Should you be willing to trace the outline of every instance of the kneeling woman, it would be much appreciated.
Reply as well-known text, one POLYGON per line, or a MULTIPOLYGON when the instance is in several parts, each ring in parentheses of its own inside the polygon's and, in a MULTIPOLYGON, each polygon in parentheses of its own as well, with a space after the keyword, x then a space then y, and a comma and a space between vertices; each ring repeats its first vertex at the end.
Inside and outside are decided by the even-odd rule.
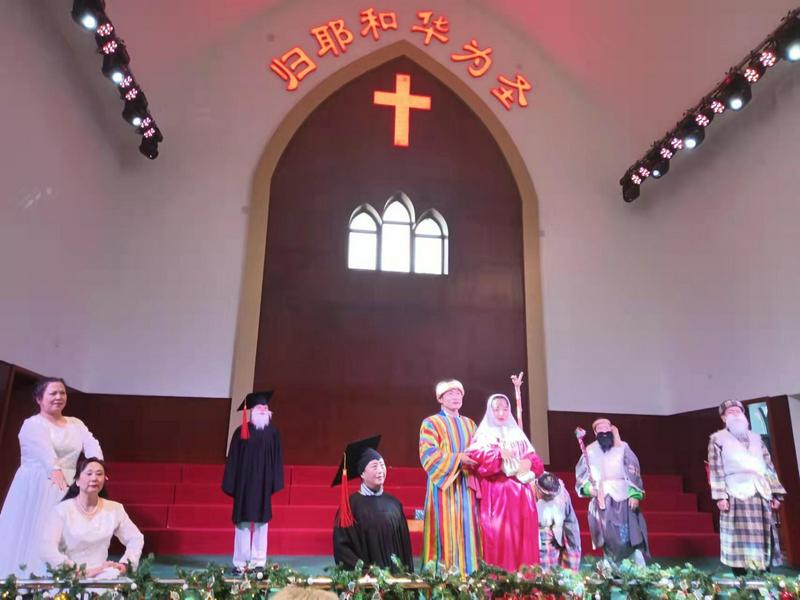
POLYGON ((126 573, 128 561, 137 566, 142 551, 144 540, 143 535, 130 519, 121 504, 98 497, 105 484, 105 467, 103 461, 93 458, 87 458, 78 463, 76 479, 61 503, 57 505, 48 519, 43 534, 42 561, 54 567, 66 564, 85 565, 87 577, 109 579, 126 573), (125 547, 125 552, 119 562, 108 561, 108 550, 112 536, 116 536, 125 547))

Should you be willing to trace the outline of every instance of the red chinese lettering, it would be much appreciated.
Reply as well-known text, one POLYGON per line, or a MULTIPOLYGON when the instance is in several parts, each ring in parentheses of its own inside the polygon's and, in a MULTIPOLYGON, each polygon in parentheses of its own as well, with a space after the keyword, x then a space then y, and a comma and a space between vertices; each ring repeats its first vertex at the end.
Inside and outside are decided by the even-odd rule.
POLYGON ((338 57, 340 53, 346 52, 346 47, 353 42, 354 38, 353 33, 345 27, 344 19, 338 19, 321 26, 310 29, 311 35, 315 38, 320 48, 317 53, 320 58, 329 52, 331 52, 338 57))
POLYGON ((360 22, 366 26, 360 32, 360 36, 365 37, 371 34, 374 40, 379 40, 381 31, 398 30, 398 23, 395 11, 387 12, 380 12, 376 14, 374 8, 370 8, 360 12, 360 22))
POLYGON ((462 49, 466 51, 466 54, 451 54, 451 60, 457 62, 472 61, 472 64, 468 66, 468 71, 471 76, 477 78, 482 76, 488 71, 492 64, 492 60, 490 56, 493 50, 490 46, 482 51, 474 38, 469 43, 464 45, 462 49))
POLYGON ((413 25, 410 31, 424 33, 425 35, 424 45, 428 46, 435 37, 440 43, 447 43, 449 39, 445 34, 449 32, 449 22, 443 15, 433 20, 433 11, 417 11, 417 17, 422 21, 423 25, 413 25))
POLYGON ((301 47, 294 47, 288 51, 279 58, 273 58, 270 64, 270 69, 274 72, 282 79, 287 82, 287 91, 293 91, 298 88, 300 82, 309 74, 317 69, 316 65, 301 47), (293 56, 296 60, 289 62, 293 56))
POLYGON ((528 106, 528 102, 524 92, 532 90, 532 85, 524 76, 517 74, 513 81, 501 75, 497 78, 501 86, 492 89, 491 92, 503 105, 508 110, 510 111, 515 101, 523 108, 528 106))

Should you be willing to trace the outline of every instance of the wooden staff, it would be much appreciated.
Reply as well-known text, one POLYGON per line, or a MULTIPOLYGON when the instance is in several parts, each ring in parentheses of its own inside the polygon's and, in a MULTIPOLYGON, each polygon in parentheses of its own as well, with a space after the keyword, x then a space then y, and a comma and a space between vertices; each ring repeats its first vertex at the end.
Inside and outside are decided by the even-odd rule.
POLYGON ((520 372, 518 376, 511 375, 511 378, 515 388, 516 410, 517 423, 521 429, 523 427, 522 420, 522 407, 521 388, 524 372, 520 372))
POLYGON ((580 427, 575 428, 575 434, 582 454, 586 463, 588 475, 590 483, 596 491, 596 497, 598 501, 598 505, 601 510, 606 510, 604 494, 601 486, 598 485, 592 474, 591 466, 584 442, 583 438, 585 437, 586 431, 580 427))

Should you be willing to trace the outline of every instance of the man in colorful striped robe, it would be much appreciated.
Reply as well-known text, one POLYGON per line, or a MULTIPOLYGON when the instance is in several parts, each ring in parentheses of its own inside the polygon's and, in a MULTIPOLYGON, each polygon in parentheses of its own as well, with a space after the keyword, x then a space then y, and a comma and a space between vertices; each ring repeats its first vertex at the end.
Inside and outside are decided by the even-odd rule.
POLYGON ((731 568, 736 576, 744 575, 747 570, 764 571, 781 564, 782 559, 775 515, 786 492, 778 478, 769 453, 760 436, 752 432, 744 412, 744 405, 736 400, 725 400, 718 409, 726 428, 711 434, 708 450, 709 480, 712 496, 720 510, 720 528, 721 562, 731 568))
POLYGON ((425 419, 421 425, 419 448, 420 461, 428 476, 426 492, 422 559, 423 565, 433 560, 449 568, 456 567, 464 575, 478 569, 480 556, 480 537, 474 492, 468 486, 468 467, 475 463, 463 454, 470 443, 476 428, 474 421, 458 414, 463 400, 464 386, 456 380, 441 381, 436 387, 436 397, 442 408, 439 413, 425 419))

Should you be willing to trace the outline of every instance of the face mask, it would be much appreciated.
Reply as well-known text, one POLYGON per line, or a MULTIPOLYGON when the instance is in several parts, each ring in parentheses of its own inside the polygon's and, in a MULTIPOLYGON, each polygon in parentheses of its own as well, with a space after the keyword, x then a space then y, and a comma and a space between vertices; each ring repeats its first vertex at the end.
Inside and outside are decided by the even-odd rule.
POLYGON ((596 433, 596 438, 602 450, 605 452, 612 448, 614 444, 613 432, 602 432, 597 434, 596 433))
POLYGON ((732 415, 727 417, 725 423, 728 430, 735 435, 740 435, 749 430, 749 423, 744 415, 732 415))

